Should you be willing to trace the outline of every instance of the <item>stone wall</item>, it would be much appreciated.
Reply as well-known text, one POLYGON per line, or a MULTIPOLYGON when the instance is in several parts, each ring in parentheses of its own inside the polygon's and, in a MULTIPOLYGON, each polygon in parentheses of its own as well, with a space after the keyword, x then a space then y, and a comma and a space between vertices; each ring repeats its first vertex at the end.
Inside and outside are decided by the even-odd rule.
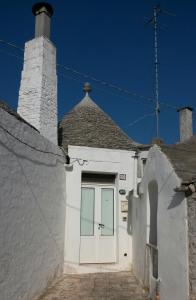
POLYGON ((64 157, 59 148, 39 134, 36 130, 31 127, 4 110, 0 108, 0 300, 22 300, 33 299, 41 294, 47 285, 56 277, 62 273, 62 269, 64 257, 64 234, 65 212, 65 178, 64 157))
POLYGON ((190 300, 196 300, 196 193, 188 198, 187 197, 188 215, 188 226, 189 246, 189 275, 190 293, 190 300))

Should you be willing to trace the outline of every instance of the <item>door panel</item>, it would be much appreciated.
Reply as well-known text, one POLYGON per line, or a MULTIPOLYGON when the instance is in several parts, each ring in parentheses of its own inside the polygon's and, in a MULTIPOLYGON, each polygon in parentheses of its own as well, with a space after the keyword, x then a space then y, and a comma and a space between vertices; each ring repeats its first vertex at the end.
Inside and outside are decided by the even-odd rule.
POLYGON ((81 236, 93 236, 94 234, 94 212, 95 196, 95 192, 94 188, 82 188, 81 203, 81 212, 80 216, 81 220, 81 227, 80 225, 81 231, 81 236))
POLYGON ((88 236, 90 237, 85 236, 81 236, 80 251, 80 263, 96 263, 97 261, 96 245, 96 241, 94 237, 95 236, 88 236))
POLYGON ((103 188, 101 190, 101 224, 105 225, 103 226, 101 230, 101 235, 104 236, 113 236, 114 234, 114 191, 113 189, 103 188))
POLYGON ((101 236, 99 240, 99 246, 97 256, 97 262, 100 263, 112 263, 116 262, 116 239, 113 237, 115 236, 101 236))

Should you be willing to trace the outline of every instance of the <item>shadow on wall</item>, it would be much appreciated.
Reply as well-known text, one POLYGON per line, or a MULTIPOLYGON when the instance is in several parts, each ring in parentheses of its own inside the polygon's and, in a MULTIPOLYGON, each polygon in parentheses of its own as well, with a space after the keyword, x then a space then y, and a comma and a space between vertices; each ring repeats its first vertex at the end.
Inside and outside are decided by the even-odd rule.
MULTIPOLYGON (((157 237, 157 222, 158 202, 158 186, 157 182, 154 180, 149 183, 148 187, 148 191, 150 215, 147 216, 148 220, 147 222, 150 226, 150 230, 148 234, 147 241, 148 239, 150 254, 149 271, 150 271, 149 275, 150 281, 158 279, 158 258, 157 237)), ((151 292, 152 292, 151 288, 153 287, 150 287, 151 292)))
POLYGON ((1 231, 0 240, 1 245, 0 250, 0 298, 5 300, 26 299, 32 299, 37 295, 58 276, 62 275, 63 269, 64 247, 65 189, 63 184, 65 180, 64 161, 64 157, 58 147, 49 142, 26 125, 14 119, 5 113, 0 113, 1 117, 1 122, 5 124, 5 130, 0 130, 0 151, 1 155, 0 164, 0 181, 1 185, 0 192, 0 209, 1 213, 0 224, 1 231))
POLYGON ((60 127, 60 121, 58 124, 58 145, 61 146, 62 146, 62 145, 63 135, 62 137, 63 133, 63 129, 64 128, 60 127))
MULTIPOLYGON (((55 153, 53 154, 47 153, 47 152, 43 150, 43 151, 38 150, 38 152, 42 152, 44 154, 41 158, 39 155, 34 155, 34 159, 30 158, 30 156, 32 156, 31 148, 30 151, 27 146, 24 151, 24 148, 23 151, 25 154, 21 155, 22 150, 20 149, 19 149, 16 151, 14 151, 14 147, 13 144, 9 146, 4 143, 0 141, 0 145, 6 149, 8 151, 17 157, 21 159, 27 160, 35 164, 39 165, 43 165, 49 167, 55 167, 59 164, 57 163, 63 164, 62 159, 60 159, 56 158, 55 153), (46 156, 45 154, 47 154, 47 158, 46 156), (52 154, 53 157, 51 157, 52 154), (45 160, 45 162, 42 161, 45 160), (52 160, 52 164, 51 162, 52 160), (50 155, 50 158, 49 156, 50 155)), ((63 156, 62 154, 62 158, 64 158, 63 156)))
POLYGON ((171 209, 176 207, 180 205, 184 199, 184 192, 178 192, 174 194, 172 198, 171 202, 168 207, 168 209, 171 209))
POLYGON ((158 185, 156 181, 154 180, 150 182, 148 186, 149 201, 150 207, 150 230, 149 239, 149 243, 155 246, 157 246, 157 220, 158 202, 158 185))

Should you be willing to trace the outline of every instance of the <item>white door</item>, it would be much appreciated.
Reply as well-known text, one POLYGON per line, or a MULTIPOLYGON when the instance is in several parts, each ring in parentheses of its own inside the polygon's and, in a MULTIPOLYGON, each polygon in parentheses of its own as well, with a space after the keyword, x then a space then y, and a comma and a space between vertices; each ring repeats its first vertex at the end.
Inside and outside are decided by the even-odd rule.
POLYGON ((80 263, 109 263, 116 262, 116 233, 115 228, 116 224, 115 215, 116 207, 115 194, 115 190, 113 186, 95 185, 83 185, 81 195, 81 208, 80 237, 80 263))

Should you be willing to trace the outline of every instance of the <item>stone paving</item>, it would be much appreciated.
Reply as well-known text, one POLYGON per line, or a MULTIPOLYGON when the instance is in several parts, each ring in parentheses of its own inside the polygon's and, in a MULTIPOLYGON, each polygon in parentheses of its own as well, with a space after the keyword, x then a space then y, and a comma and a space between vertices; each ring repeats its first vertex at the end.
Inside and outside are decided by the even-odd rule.
POLYGON ((111 273, 97 273, 85 274, 69 275, 65 275, 55 284, 47 289, 43 295, 37 300, 77 300, 81 299, 86 300, 148 300, 147 296, 142 288, 134 276, 131 272, 113 272, 111 273))

